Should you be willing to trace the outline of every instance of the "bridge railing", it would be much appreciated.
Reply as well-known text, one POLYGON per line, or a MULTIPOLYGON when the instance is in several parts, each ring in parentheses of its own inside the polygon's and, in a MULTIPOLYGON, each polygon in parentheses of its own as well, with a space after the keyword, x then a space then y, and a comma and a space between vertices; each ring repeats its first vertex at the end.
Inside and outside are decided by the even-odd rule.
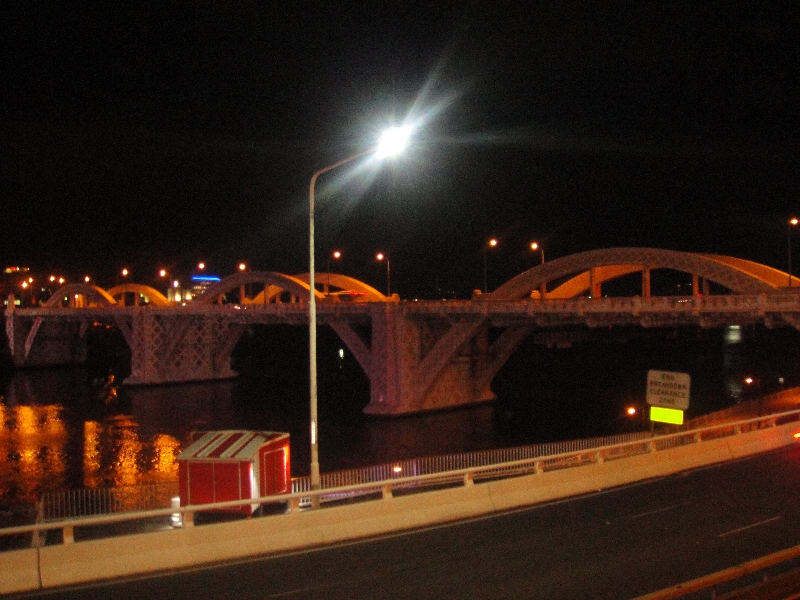
POLYGON ((44 522, 95 515, 125 512, 145 511, 170 506, 171 498, 178 494, 178 481, 169 481, 142 485, 77 489, 53 491, 42 494, 39 506, 39 521, 44 522))
POLYGON ((626 441, 615 444, 590 448, 582 448, 558 454, 534 457, 494 464, 461 468, 443 472, 414 475, 401 475, 367 483, 322 489, 318 491, 304 490, 289 494, 213 504, 161 509, 131 513, 122 513, 0 529, 0 540, 5 536, 32 536, 33 544, 41 544, 43 531, 59 530, 64 544, 74 543, 75 528, 96 528, 123 522, 144 522, 163 517, 181 516, 185 527, 193 525, 195 514, 255 504, 286 506, 287 511, 305 510, 301 505, 315 496, 319 497, 321 506, 345 499, 352 502, 391 498, 396 493, 422 493, 443 486, 469 486, 476 482, 526 474, 540 474, 557 469, 571 469, 605 462, 623 460, 629 457, 668 450, 676 447, 702 443, 725 437, 737 436, 787 423, 800 422, 800 410, 782 413, 665 435, 626 441))
POLYGON ((576 308, 588 310, 606 311, 639 309, 644 311, 651 310, 684 310, 689 311, 703 309, 714 311, 725 309, 737 310, 796 311, 800 310, 800 294, 790 294, 778 292, 767 294, 727 294, 700 296, 653 296, 645 298, 639 296, 590 298, 585 296, 570 298, 547 298, 543 300, 536 298, 513 300, 494 298, 489 295, 479 295, 470 300, 419 301, 403 303, 415 312, 458 311, 480 312, 488 310, 509 310, 517 312, 524 310, 532 310, 536 312, 575 312, 576 308))
MULTIPOLYGON (((541 457, 566 454, 607 446, 612 446, 640 439, 649 439, 652 435, 646 431, 625 434, 531 445, 454 454, 400 460, 378 465, 321 474, 321 489, 355 486, 387 480, 395 480, 399 478, 450 472, 451 471, 523 461, 541 457)), ((311 491, 310 477, 293 478, 292 486, 293 492, 311 491)), ((310 502, 310 498, 303 501, 302 506, 310 502)), ((323 502, 328 499, 323 496, 323 502)))

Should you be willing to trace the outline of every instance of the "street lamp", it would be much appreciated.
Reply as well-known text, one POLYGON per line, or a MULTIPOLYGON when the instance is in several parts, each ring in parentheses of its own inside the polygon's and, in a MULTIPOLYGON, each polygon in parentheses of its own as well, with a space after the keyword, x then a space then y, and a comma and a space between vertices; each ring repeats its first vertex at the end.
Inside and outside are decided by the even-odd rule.
POLYGON ((798 218, 793 217, 788 221, 787 234, 787 251, 788 273, 788 287, 792 288, 792 270, 791 247, 791 236, 792 228, 799 224, 798 218))
POLYGON ((391 298, 391 291, 390 268, 390 261, 388 256, 380 251, 376 256, 377 261, 386 261, 387 275, 387 296, 391 298))
POLYGON ((530 244, 531 251, 539 251, 541 255, 541 264, 544 265, 545 261, 545 259, 544 250, 542 246, 535 241, 530 244))
POLYGON ((484 270, 484 279, 483 292, 486 293, 487 291, 487 251, 489 248, 493 248, 497 246, 498 242, 495 238, 491 238, 488 242, 486 246, 484 246, 483 256, 484 270))
POLYGON ((335 250, 328 256, 327 263, 326 271, 327 275, 327 281, 324 292, 327 295, 329 292, 330 283, 331 263, 331 258, 332 258, 338 261, 342 255, 341 251, 335 250))
MULTIPOLYGON (((317 359, 316 314, 314 246, 314 202, 316 181, 319 176, 357 159, 373 153, 379 158, 385 158, 400 153, 407 146, 410 130, 406 127, 392 127, 382 135, 377 145, 373 147, 332 164, 313 173, 309 186, 309 359, 310 397, 311 481, 311 490, 320 490, 320 481, 318 447, 317 404, 317 359)), ((316 508, 319 504, 319 496, 313 496, 311 505, 316 508)))

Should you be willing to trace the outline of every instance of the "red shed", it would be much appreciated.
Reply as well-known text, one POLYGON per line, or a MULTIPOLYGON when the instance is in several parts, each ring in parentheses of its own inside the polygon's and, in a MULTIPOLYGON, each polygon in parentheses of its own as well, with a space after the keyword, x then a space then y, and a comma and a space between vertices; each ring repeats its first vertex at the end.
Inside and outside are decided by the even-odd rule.
MULTIPOLYGON (((255 431, 227 430, 203 432, 185 449, 178 455, 180 502, 181 506, 222 502, 291 492, 289 449, 289 433, 255 431)), ((258 505, 245 506, 226 510, 251 514, 258 505)))

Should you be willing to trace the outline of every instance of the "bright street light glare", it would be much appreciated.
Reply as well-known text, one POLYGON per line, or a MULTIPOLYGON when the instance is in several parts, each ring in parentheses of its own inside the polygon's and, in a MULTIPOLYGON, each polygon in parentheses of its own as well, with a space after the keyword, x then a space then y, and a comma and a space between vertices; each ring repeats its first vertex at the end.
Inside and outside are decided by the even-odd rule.
POLYGON ((377 147, 377 155, 381 158, 392 156, 401 153, 408 145, 410 134, 411 132, 409 127, 391 127, 382 134, 377 147))

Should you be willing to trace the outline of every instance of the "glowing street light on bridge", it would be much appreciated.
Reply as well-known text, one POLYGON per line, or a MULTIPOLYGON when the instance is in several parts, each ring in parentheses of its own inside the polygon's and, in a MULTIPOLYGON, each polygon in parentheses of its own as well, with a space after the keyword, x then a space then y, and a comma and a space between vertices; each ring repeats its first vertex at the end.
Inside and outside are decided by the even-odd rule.
POLYGON ((386 261, 387 275, 387 296, 391 298, 391 291, 390 268, 390 262, 389 257, 384 253, 380 252, 376 254, 376 258, 379 262, 386 261))
POLYGON ((541 255, 541 262, 542 266, 545 262, 544 248, 537 242, 533 241, 530 245, 531 250, 535 252, 535 251, 539 251, 541 255))
POLYGON ((330 282, 331 264, 331 259, 340 260, 342 256, 342 252, 338 250, 335 250, 328 256, 326 270, 327 275, 327 279, 324 291, 326 295, 329 293, 330 282))
MULTIPOLYGON (((373 154, 380 160, 401 153, 408 145, 411 132, 410 127, 392 127, 384 132, 377 145, 336 162, 313 173, 309 185, 309 359, 310 395, 311 481, 312 490, 320 490, 318 446, 317 401, 317 359, 316 314, 314 244, 314 214, 315 186, 317 178, 321 175, 360 158, 373 154)), ((313 502, 316 508, 320 503, 316 495, 313 502)))
POLYGON ((792 229, 797 226, 800 222, 797 218, 793 217, 788 221, 787 236, 787 251, 788 273, 788 287, 792 288, 792 274, 791 237, 792 229))
POLYGON ((484 279, 483 292, 486 293, 488 285, 487 282, 487 270, 488 272, 487 263, 487 250, 490 248, 495 248, 498 244, 497 239, 491 238, 484 247, 483 256, 484 275, 484 279))

